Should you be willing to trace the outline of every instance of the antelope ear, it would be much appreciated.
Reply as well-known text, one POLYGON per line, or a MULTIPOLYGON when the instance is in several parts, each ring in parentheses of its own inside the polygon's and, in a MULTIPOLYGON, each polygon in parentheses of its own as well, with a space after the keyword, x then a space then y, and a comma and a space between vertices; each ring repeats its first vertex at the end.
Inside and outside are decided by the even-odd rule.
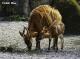
POLYGON ((19 31, 19 33, 23 38, 23 33, 19 31))

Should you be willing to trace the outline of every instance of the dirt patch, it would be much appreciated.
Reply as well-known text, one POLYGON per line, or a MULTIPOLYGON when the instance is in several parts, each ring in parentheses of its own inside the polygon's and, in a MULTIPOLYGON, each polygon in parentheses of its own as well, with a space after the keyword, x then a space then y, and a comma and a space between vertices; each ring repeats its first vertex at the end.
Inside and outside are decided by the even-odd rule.
MULTIPOLYGON (((36 44, 35 39, 34 37, 32 43, 33 44, 32 49, 32 51, 30 52, 27 51, 27 47, 23 40, 23 39, 19 34, 19 30, 22 31, 23 30, 23 26, 28 26, 28 23, 26 22, 0 22, 0 50, 4 51, 2 52, 0 52, 0 59, 69 59, 67 58, 72 59, 79 59, 80 57, 80 36, 78 35, 79 36, 75 35, 71 35, 67 36, 65 34, 64 39, 64 46, 65 46, 63 51, 60 50, 60 38, 59 41, 59 45, 58 43, 59 49, 59 51, 57 53, 53 50, 52 49, 49 51, 47 51, 48 45, 48 39, 41 40, 41 49, 43 50, 39 51, 35 51, 35 45, 36 47, 35 42, 36 44), (12 51, 12 53, 7 52, 7 50, 12 51)), ((51 41, 51 47, 52 45, 53 41, 52 43, 51 41)))

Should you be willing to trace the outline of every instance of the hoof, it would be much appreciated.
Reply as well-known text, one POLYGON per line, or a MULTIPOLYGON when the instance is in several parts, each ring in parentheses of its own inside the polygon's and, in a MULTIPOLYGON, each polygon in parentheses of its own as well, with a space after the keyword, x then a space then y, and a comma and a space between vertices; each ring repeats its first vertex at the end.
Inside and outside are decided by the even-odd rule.
POLYGON ((63 48, 61 48, 61 51, 63 51, 63 48))
POLYGON ((60 49, 63 50, 63 48, 60 49))
POLYGON ((55 50, 55 47, 50 47, 54 50, 55 50))
POLYGON ((47 49, 50 50, 50 48, 47 49))
POLYGON ((36 48, 35 50, 40 50, 40 48, 36 48))
POLYGON ((28 49, 28 51, 31 51, 31 49, 28 49))
POLYGON ((58 50, 57 46, 56 48, 55 46, 55 52, 59 51, 58 50))

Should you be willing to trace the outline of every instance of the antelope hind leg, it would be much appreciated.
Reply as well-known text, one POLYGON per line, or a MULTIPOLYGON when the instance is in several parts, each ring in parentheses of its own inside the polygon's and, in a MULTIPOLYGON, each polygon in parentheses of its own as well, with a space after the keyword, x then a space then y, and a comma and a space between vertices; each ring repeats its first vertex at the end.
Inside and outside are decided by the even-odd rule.
POLYGON ((63 50, 64 44, 64 39, 62 34, 60 35, 61 45, 61 50, 63 50))
POLYGON ((51 38, 49 38, 49 43, 48 50, 50 50, 51 38))

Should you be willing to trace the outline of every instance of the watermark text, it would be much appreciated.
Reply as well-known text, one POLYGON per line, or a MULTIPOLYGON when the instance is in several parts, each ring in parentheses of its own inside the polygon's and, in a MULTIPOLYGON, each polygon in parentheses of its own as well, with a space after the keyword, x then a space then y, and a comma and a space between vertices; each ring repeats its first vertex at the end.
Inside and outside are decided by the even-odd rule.
POLYGON ((16 4, 16 2, 2 2, 2 4, 16 4))

